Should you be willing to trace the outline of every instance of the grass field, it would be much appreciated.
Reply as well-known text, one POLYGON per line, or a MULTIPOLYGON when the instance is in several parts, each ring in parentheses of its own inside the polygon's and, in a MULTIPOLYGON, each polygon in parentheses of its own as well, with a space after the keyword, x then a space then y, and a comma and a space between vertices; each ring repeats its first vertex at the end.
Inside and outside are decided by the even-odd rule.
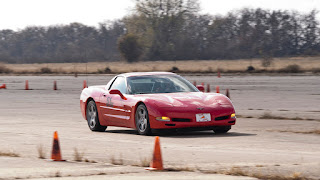
POLYGON ((110 69, 112 73, 132 72, 139 71, 171 71, 173 67, 177 67, 181 72, 200 73, 205 73, 216 72, 219 70, 222 72, 246 72, 248 66, 253 66, 257 72, 263 71, 264 72, 276 72, 289 66, 290 65, 298 65, 301 71, 306 72, 320 72, 320 57, 294 57, 290 58, 274 58, 271 65, 266 68, 262 66, 261 59, 251 59, 229 60, 204 60, 168 61, 151 61, 132 63, 120 62, 101 62, 79 63, 54 63, 32 64, 0 64, 0 70, 4 67, 8 69, 13 73, 21 74, 34 73, 47 73, 44 68, 49 68, 52 73, 72 73, 76 72, 81 73, 110 73, 110 71, 105 71, 106 67, 110 69))

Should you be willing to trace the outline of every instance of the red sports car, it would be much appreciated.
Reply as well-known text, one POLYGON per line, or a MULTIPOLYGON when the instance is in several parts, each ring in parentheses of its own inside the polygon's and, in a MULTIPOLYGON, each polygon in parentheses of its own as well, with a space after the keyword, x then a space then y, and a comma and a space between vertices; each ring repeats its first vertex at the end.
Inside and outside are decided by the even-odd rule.
POLYGON ((99 86, 93 86, 83 89, 80 98, 80 105, 83 117, 87 120, 89 128, 93 131, 104 131, 109 126, 115 126, 132 128, 137 129, 138 133, 144 135, 152 134, 152 129, 178 129, 183 128, 201 130, 212 130, 216 133, 227 133, 236 122, 235 110, 229 98, 224 95, 217 93, 204 93, 199 91, 195 86, 185 79, 180 76, 173 73, 165 72, 140 72, 138 73, 128 73, 117 75, 105 85, 99 86))

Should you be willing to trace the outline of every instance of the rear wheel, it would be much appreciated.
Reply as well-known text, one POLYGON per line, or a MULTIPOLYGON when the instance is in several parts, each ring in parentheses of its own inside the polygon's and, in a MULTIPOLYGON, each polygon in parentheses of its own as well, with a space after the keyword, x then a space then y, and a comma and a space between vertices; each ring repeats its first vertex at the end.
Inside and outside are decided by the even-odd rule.
POLYGON ((231 128, 231 126, 219 126, 221 127, 217 127, 214 129, 213 130, 216 134, 220 134, 227 133, 231 128))
POLYGON ((137 130, 140 135, 151 135, 151 130, 149 121, 149 117, 147 109, 145 105, 144 104, 140 104, 137 108, 136 110, 135 117, 136 126, 137 130))
POLYGON ((86 116, 88 124, 89 127, 91 131, 96 131, 103 132, 108 127, 106 126, 101 126, 99 121, 98 114, 95 102, 92 100, 88 102, 86 112, 86 116))

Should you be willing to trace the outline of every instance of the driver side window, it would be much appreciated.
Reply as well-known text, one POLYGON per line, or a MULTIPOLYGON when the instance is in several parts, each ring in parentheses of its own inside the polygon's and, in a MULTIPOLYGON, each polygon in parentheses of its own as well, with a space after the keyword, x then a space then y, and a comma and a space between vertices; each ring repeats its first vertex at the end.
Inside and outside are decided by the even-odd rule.
POLYGON ((114 89, 115 89, 119 90, 122 94, 126 94, 127 92, 127 88, 125 80, 125 78, 121 76, 117 77, 111 86, 111 88, 109 88, 109 90, 114 89))

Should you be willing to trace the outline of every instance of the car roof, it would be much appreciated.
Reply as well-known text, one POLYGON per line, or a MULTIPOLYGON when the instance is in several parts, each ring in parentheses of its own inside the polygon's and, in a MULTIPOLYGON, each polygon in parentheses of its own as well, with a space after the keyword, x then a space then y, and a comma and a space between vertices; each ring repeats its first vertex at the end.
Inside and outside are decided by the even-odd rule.
POLYGON ((169 72, 131 72, 129 73, 125 73, 117 75, 119 76, 130 77, 134 76, 138 76, 153 75, 176 75, 175 73, 169 72))

